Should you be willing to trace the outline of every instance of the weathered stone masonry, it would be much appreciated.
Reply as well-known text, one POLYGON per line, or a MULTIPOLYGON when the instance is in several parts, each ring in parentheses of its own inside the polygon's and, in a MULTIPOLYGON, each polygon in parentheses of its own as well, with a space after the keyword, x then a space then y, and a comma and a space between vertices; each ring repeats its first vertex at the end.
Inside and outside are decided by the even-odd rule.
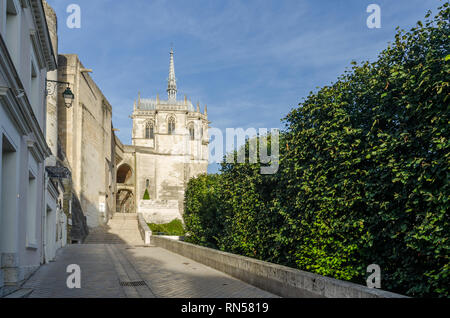
POLYGON ((148 222, 165 223, 182 218, 185 187, 189 179, 203 173, 207 173, 208 159, 208 130, 209 124, 206 107, 204 112, 200 112, 200 105, 195 106, 185 96, 183 100, 177 100, 177 90, 174 63, 174 54, 172 49, 170 56, 169 76, 167 92, 168 100, 161 100, 158 95, 155 99, 144 99, 139 96, 135 102, 132 117, 133 121, 132 146, 123 146, 123 157, 118 166, 117 185, 118 196, 116 205, 118 212, 137 212, 142 213, 148 222), (147 193, 150 198, 144 199, 147 193))

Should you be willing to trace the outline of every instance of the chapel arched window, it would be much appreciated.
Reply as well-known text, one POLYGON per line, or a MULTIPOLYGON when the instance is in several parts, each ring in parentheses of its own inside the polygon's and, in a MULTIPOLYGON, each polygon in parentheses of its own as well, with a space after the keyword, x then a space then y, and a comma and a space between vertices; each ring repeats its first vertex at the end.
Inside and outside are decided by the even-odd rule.
POLYGON ((154 126, 152 122, 150 122, 146 124, 145 133, 145 139, 154 139, 154 126))
POLYGON ((192 123, 189 127, 189 130, 190 140, 195 140, 195 130, 193 125, 192 123))
POLYGON ((172 117, 171 117, 168 122, 168 133, 171 135, 175 133, 175 119, 172 117))

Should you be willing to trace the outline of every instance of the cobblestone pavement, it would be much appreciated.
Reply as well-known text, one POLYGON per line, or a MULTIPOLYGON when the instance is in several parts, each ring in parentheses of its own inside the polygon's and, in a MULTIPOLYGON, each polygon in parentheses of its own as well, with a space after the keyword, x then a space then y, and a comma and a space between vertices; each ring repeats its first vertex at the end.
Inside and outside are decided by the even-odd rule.
POLYGON ((158 297, 181 298, 260 298, 277 296, 252 286, 218 271, 189 259, 161 248, 152 246, 147 247, 122 244, 86 244, 82 245, 70 245, 58 251, 56 261, 42 266, 22 287, 34 289, 29 298, 93 298, 97 297, 116 298, 147 298, 158 297), (71 275, 65 271, 69 264, 78 264, 81 269, 81 289, 69 289, 66 284, 67 277, 71 275))

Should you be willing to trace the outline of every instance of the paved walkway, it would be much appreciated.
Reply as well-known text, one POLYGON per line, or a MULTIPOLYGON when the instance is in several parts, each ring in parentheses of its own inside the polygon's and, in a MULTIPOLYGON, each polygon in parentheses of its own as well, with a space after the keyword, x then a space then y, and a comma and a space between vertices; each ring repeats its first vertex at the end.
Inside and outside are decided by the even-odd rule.
POLYGON ((70 245, 58 251, 56 261, 43 266, 24 284, 23 288, 34 289, 29 298, 94 298, 98 297, 107 298, 153 298, 158 297, 181 298, 259 298, 276 296, 227 275, 223 273, 167 250, 153 246, 145 246, 139 232, 136 214, 116 214, 107 226, 91 229, 85 245, 70 245), (66 272, 67 266, 73 264, 79 265, 81 270, 81 289, 68 289, 66 281, 70 274, 66 272))
POLYGON ((83 245, 71 245, 57 251, 57 261, 43 266, 27 281, 23 287, 34 289, 29 298, 94 298, 98 297, 109 298, 147 298, 158 297, 181 298, 253 298, 276 297, 272 294, 245 283, 216 270, 161 248, 155 247, 132 246, 123 244, 87 244, 83 245), (67 277, 71 274, 65 272, 69 264, 78 264, 81 269, 81 289, 69 289, 66 284, 67 277))

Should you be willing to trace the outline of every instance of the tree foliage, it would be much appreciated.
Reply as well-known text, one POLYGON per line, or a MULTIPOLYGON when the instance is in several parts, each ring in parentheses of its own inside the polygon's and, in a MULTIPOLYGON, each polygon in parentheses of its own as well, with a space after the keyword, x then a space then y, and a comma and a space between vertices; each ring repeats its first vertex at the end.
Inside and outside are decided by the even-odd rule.
POLYGON ((185 221, 190 241, 196 243, 337 278, 364 284, 368 264, 379 264, 382 271, 382 288, 412 296, 449 296, 449 161, 449 85, 450 59, 449 4, 445 3, 436 17, 419 23, 408 32, 398 31, 392 44, 380 54, 376 62, 355 64, 331 86, 326 86, 311 94, 285 117, 286 129, 281 136, 280 151, 280 171, 275 175, 267 176, 259 174, 259 164, 222 164, 221 175, 203 176, 190 182, 186 194, 185 221))

